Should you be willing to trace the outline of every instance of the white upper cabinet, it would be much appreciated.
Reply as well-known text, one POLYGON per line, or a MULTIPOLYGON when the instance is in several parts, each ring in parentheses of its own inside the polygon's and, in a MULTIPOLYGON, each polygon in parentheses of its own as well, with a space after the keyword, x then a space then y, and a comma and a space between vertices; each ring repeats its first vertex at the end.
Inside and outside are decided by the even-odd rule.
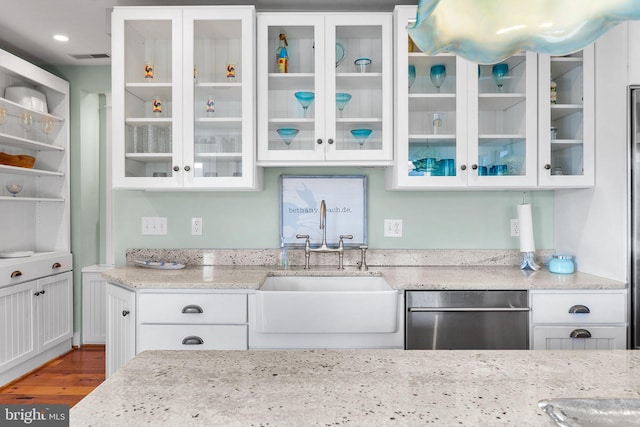
POLYGON ((255 15, 253 7, 169 7, 145 8, 133 7, 115 8, 113 15, 113 56, 112 60, 114 144, 113 148, 114 188, 129 188, 254 189, 260 185, 255 163, 255 75, 254 71, 255 15))
POLYGON ((531 53, 519 53, 496 65, 478 65, 449 53, 432 56, 421 52, 409 39, 405 26, 415 18, 416 8, 411 6, 397 6, 394 13, 396 34, 395 45, 396 84, 395 121, 395 165, 388 170, 388 187, 397 189, 475 187, 536 187, 537 87, 537 56, 531 53))
POLYGON ((540 125, 539 136, 539 185, 543 187, 590 187, 595 185, 594 144, 595 102, 594 104, 595 80, 594 72, 595 66, 594 45, 592 44, 577 53, 561 56, 539 55, 539 121, 540 125))
POLYGON ((392 91, 392 19, 389 13, 354 14, 286 13, 258 13, 258 163, 265 166, 288 165, 391 165, 393 136, 392 125, 393 98, 392 91), (278 66, 278 49, 281 43, 285 44, 287 69, 278 66))

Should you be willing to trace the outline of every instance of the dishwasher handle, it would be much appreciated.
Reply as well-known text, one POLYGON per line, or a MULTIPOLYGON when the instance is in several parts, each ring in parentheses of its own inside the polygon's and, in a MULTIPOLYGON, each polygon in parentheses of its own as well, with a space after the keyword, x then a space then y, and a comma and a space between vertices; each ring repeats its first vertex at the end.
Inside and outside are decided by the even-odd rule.
POLYGON ((456 308, 452 307, 409 307, 408 310, 410 312, 527 312, 531 310, 527 307, 460 307, 456 308))

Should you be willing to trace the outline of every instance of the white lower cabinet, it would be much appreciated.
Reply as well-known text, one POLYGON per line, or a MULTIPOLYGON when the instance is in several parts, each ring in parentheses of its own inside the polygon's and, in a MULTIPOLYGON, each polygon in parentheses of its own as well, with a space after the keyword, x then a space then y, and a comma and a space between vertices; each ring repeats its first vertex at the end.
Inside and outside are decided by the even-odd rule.
POLYGON ((0 386, 36 368, 46 362, 71 349, 71 340, 73 332, 72 316, 73 310, 72 290, 73 284, 71 271, 15 285, 0 288, 0 386))
POLYGON ((159 293, 142 291, 139 295, 138 306, 138 351, 151 350, 244 350, 248 348, 247 337, 247 295, 242 293, 211 293, 187 291, 183 293, 159 293))
POLYGON ((558 350, 563 349, 625 349, 627 334, 627 295, 626 290, 612 290, 546 291, 531 291, 531 325, 532 349, 536 350, 541 349, 558 350))
POLYGON ((138 353, 147 350, 244 350, 248 349, 247 297, 246 293, 226 290, 141 290, 135 291, 112 284, 107 284, 107 376, 112 374, 138 353))
POLYGON ((106 288, 106 310, 107 314, 106 335, 106 376, 107 378, 120 368, 135 356, 135 351, 136 337, 135 333, 136 325, 135 321, 136 307, 136 292, 113 284, 107 283, 106 288))

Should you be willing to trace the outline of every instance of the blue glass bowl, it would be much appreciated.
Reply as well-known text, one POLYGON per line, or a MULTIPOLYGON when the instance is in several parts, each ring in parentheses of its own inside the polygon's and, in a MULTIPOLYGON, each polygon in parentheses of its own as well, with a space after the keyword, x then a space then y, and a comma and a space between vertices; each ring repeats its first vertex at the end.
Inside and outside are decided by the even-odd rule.
POLYGON ((497 77, 503 77, 508 74, 509 69, 508 64, 504 63, 499 63, 501 64, 495 64, 492 69, 492 74, 497 77))

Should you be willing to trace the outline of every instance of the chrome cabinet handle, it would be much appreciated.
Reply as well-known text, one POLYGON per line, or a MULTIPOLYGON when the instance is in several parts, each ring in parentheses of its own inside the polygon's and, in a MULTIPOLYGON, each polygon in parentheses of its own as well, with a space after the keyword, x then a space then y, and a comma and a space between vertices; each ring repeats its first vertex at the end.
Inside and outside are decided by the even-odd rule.
POLYGON ((569 334, 570 338, 590 338, 592 337, 591 332, 585 329, 575 329, 569 334))
POLYGON ((184 166, 184 170, 188 172, 189 170, 190 172, 190 167, 191 166, 188 165, 184 166))
POLYGON ((10 276, 12 278, 14 278, 22 276, 22 272, 18 270, 17 270, 13 272, 12 272, 10 276))
POLYGON ((63 266, 59 263, 57 262, 53 264, 51 268, 53 269, 57 269, 62 267, 63 266))
POLYGON ((34 296, 39 296, 40 294, 40 292, 36 292, 35 291, 34 296))
POLYGON ((465 171, 467 168, 466 164, 461 164, 460 169, 463 171, 465 171))
POLYGON ((319 138, 318 138, 316 142, 318 143, 316 144, 320 144, 319 145, 323 143, 323 140, 319 138))
POLYGON ((204 340, 201 338, 197 336, 188 336, 183 339, 182 342, 183 345, 200 345, 204 344, 204 340))
POLYGON ((128 310, 123 310, 122 312, 122 316, 125 317, 129 314, 130 314, 130 311, 128 310))
POLYGON ((581 314, 590 313, 590 309, 587 306, 579 304, 571 307, 570 307, 568 312, 572 314, 581 314))
POLYGON ((334 143, 334 140, 330 138, 327 142, 329 143, 327 144, 331 144, 330 145, 334 143))
POLYGON ((176 173, 177 172, 180 170, 179 165, 178 167, 177 165, 173 167, 173 169, 176 173))
POLYGON ((43 290, 41 291, 40 292, 41 295, 45 294, 45 290, 43 290))
POLYGON ((477 170, 478 169, 478 165, 476 164, 472 164, 472 168, 473 170, 477 170))
POLYGON ((545 164, 544 167, 544 169, 549 170, 551 169, 551 165, 549 164, 545 164))
POLYGON ((182 313, 189 314, 199 314, 203 313, 203 309, 199 306, 194 304, 195 305, 188 305, 184 307, 183 306, 182 313))

